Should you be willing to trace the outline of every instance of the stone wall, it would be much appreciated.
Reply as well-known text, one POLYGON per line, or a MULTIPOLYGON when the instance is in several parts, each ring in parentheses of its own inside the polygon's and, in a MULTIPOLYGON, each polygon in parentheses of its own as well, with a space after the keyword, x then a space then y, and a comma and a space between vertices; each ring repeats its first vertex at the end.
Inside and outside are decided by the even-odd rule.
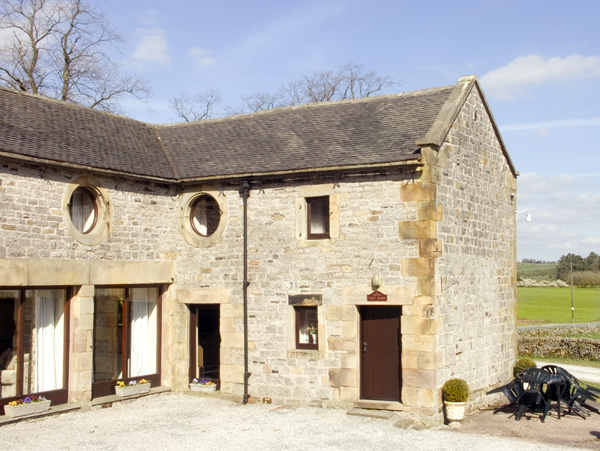
POLYGON ((432 157, 435 167, 431 181, 437 185, 437 202, 443 205, 443 219, 439 221, 437 237, 443 242, 443 254, 437 261, 439 314, 443 317, 443 331, 438 337, 438 348, 442 351, 438 383, 438 388, 449 378, 460 377, 466 380, 474 393, 472 401, 476 404, 484 391, 495 384, 509 380, 516 355, 516 281, 515 236, 516 177, 512 174, 491 121, 477 89, 473 89, 438 154, 432 157))
POLYGON ((586 360, 600 360, 600 340, 581 338, 551 337, 519 337, 518 342, 518 354, 521 355, 545 357, 565 357, 586 360))
POLYGON ((149 182, 135 181, 118 177, 95 177, 108 193, 113 213, 109 237, 95 246, 88 246, 80 243, 68 234, 62 211, 63 195, 71 182, 84 174, 80 172, 2 162, 0 166, 0 208, 3 213, 0 218, 0 258, 59 259, 84 260, 141 261, 172 260, 176 257, 171 253, 182 239, 176 228, 177 204, 169 186, 149 182))
MULTIPOLYGON (((400 188, 412 174, 397 175, 332 180, 328 183, 293 185, 267 184, 253 187, 248 201, 249 285, 250 394, 256 398, 269 397, 275 402, 287 404, 348 405, 359 398, 358 305, 366 303, 366 294, 372 291, 371 278, 379 272, 383 280, 382 291, 389 294, 389 303, 412 304, 416 277, 402 275, 401 259, 418 256, 418 243, 400 239, 397 222, 416 217, 416 208, 400 199, 400 188), (308 241, 298 233, 298 200, 305 196, 330 194, 337 236, 328 240, 308 241), (323 301, 319 308, 319 349, 314 351, 296 350, 294 343, 293 307, 289 302, 289 295, 319 294, 323 301)), ((190 249, 179 252, 178 265, 183 298, 189 303, 210 303, 210 294, 216 302, 222 293, 228 293, 230 306, 222 311, 222 389, 238 396, 242 393, 243 327, 241 316, 242 298, 242 201, 236 190, 222 188, 228 211, 227 226, 221 241, 201 251, 205 265, 196 265, 197 257, 190 249), (229 308, 237 314, 228 316, 229 308)))

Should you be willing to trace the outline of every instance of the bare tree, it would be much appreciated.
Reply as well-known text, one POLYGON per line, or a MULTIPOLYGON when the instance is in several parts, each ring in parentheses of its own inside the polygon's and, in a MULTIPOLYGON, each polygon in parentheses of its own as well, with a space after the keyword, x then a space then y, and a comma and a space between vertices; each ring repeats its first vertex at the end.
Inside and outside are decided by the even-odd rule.
MULTIPOLYGON (((221 111, 230 114, 241 114, 249 111, 254 112, 287 106, 367 97, 377 93, 382 93, 397 87, 399 83, 390 78, 378 75, 375 71, 367 69, 362 65, 354 63, 347 63, 335 71, 316 71, 309 75, 305 75, 282 86, 273 93, 265 92, 259 92, 241 97, 243 105, 241 109, 222 108, 221 111)), ((181 95, 171 100, 171 107, 180 118, 186 121, 206 119, 215 117, 215 106, 222 100, 218 95, 218 102, 214 102, 215 91, 211 90, 192 97, 185 95, 181 95)))
POLYGON ((271 108, 309 103, 313 103, 368 97, 377 93, 382 93, 400 84, 391 78, 378 75, 375 71, 367 69, 362 65, 354 63, 347 63, 335 71, 318 71, 302 77, 283 86, 273 94, 263 93, 256 93, 242 98, 245 107, 251 111, 258 111, 271 108))
POLYGON ((214 90, 209 90, 191 97, 187 94, 183 94, 170 100, 170 105, 172 110, 176 113, 177 117, 187 122, 208 119, 212 118, 216 114, 215 110, 222 100, 220 93, 214 90))
POLYGON ((105 16, 83 0, 0 0, 0 83, 15 89, 51 97, 95 108, 114 112, 118 110, 118 99, 124 95, 130 95, 143 100, 151 93, 146 83, 135 75, 122 75, 117 65, 108 55, 109 47, 119 48, 123 40, 110 26, 105 16))

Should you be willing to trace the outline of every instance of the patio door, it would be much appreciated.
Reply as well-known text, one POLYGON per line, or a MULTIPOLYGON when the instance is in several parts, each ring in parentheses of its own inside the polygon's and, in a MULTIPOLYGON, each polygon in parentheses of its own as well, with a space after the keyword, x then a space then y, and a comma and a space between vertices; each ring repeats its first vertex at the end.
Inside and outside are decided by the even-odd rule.
POLYGON ((213 305, 190 305, 190 381, 195 378, 204 378, 212 380, 218 383, 220 376, 220 307, 217 303, 213 305))
POLYGON ((373 400, 400 401, 401 387, 401 341, 400 326, 401 306, 364 306, 359 309, 361 321, 361 398, 373 400))
POLYGON ((0 413, 2 406, 13 400, 35 394, 44 396, 56 404, 66 403, 68 392, 68 347, 69 325, 69 305, 70 291, 66 289, 47 288, 43 289, 12 289, 0 290, 0 413))
POLYGON ((138 287, 134 288, 97 288, 95 292, 94 333, 94 379, 92 387, 92 398, 114 394, 114 386, 116 381, 138 380, 142 378, 149 380, 153 386, 160 386, 160 325, 161 309, 159 291, 158 287, 138 287))

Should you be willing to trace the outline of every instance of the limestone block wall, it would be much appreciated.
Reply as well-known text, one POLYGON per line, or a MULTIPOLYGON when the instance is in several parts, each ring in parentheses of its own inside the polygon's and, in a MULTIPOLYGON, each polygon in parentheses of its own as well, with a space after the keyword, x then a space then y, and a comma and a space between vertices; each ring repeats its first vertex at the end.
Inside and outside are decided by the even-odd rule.
MULTIPOLYGON (((177 194, 170 185, 109 176, 93 176, 94 182, 106 192, 110 211, 108 236, 97 245, 82 244, 70 234, 64 216, 64 194, 74 181, 92 177, 84 172, 1 161, 0 169, 0 286, 55 286, 74 287, 74 296, 71 300, 69 387, 69 399, 74 402, 88 402, 91 398, 91 388, 93 361, 94 284, 104 286, 125 286, 139 284, 158 284, 168 291, 163 296, 163 384, 171 386, 175 372, 171 366, 178 364, 175 357, 171 360, 171 340, 184 334, 172 334, 172 320, 180 321, 187 330, 188 322, 171 314, 175 297, 165 284, 175 284, 177 276, 171 269, 175 264, 178 246, 185 243, 177 228, 177 194)), ((31 352, 27 351, 25 357, 25 385, 31 385, 30 368, 32 360, 31 352)), ((33 344, 26 343, 27 350, 34 349, 33 344)), ((188 357, 178 355, 180 363, 188 357)))
POLYGON ((440 371, 436 383, 439 387, 450 377, 463 377, 475 393, 472 399, 477 400, 488 387, 510 378, 516 354, 516 278, 515 239, 516 177, 511 171, 477 89, 473 89, 438 154, 430 157, 434 164, 432 182, 437 186, 436 201, 444 207, 438 226, 437 236, 443 247, 442 255, 437 259, 438 291, 438 314, 442 317, 443 327, 437 345, 441 352, 440 371))
POLYGON ((176 228, 176 202, 169 186, 150 182, 135 181, 119 177, 99 176, 94 177, 108 192, 112 213, 109 236, 99 244, 92 246, 81 244, 68 233, 61 208, 64 194, 70 183, 85 174, 81 172, 7 162, 0 162, 0 209, 3 213, 0 217, 0 258, 76 259, 149 261, 174 259, 172 252, 180 238, 176 228))
MULTIPOLYGON (((418 242, 400 238, 397 221, 417 218, 416 206, 404 202, 400 195, 401 188, 416 175, 404 173, 393 176, 333 180, 329 183, 307 183, 299 186, 265 185, 253 187, 248 201, 249 285, 250 394, 256 398, 269 397, 276 402, 291 404, 345 405, 359 398, 358 305, 367 304, 366 295, 372 291, 371 278, 377 272, 381 274, 383 285, 380 290, 389 294, 388 304, 410 305, 416 293, 417 275, 401 273, 401 263, 404 258, 418 258, 418 242), (319 349, 315 351, 296 350, 293 340, 294 325, 289 295, 314 294, 322 296, 322 304, 318 307, 319 323, 319 349), (334 239, 309 241, 298 235, 298 200, 305 196, 330 195, 334 239)), ((242 394, 243 373, 242 274, 242 201, 236 190, 220 188, 227 201, 228 223, 221 241, 201 250, 203 264, 198 266, 197 253, 183 246, 178 254, 179 281, 186 297, 196 296, 200 303, 218 302, 222 293, 228 293, 228 301, 221 305, 221 336, 222 391, 236 395, 242 394)))

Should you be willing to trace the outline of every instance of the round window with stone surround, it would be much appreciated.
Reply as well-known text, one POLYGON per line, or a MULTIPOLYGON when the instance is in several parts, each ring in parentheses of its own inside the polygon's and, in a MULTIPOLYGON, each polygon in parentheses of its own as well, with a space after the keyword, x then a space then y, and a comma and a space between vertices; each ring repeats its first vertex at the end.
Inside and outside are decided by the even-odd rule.
POLYGON ((211 196, 207 194, 202 194, 194 199, 190 211, 190 220, 192 228, 197 234, 203 237, 208 237, 214 234, 218 228, 220 221, 221 213, 218 202, 211 196))
POLYGON ((62 213, 66 228, 69 234, 79 242, 86 245, 96 245, 103 241, 109 234, 112 212, 107 190, 103 188, 98 180, 91 176, 84 176, 73 179, 64 192, 62 206, 62 213))
POLYGON ((183 193, 180 198, 180 205, 178 219, 179 231, 187 243, 195 247, 207 247, 221 240, 226 226, 227 218, 227 206, 225 194, 208 185, 203 185, 198 191, 183 193))
POLYGON ((80 233, 86 234, 92 231, 97 224, 98 210, 95 195, 87 189, 79 186, 72 194, 69 204, 69 213, 72 224, 80 233))

